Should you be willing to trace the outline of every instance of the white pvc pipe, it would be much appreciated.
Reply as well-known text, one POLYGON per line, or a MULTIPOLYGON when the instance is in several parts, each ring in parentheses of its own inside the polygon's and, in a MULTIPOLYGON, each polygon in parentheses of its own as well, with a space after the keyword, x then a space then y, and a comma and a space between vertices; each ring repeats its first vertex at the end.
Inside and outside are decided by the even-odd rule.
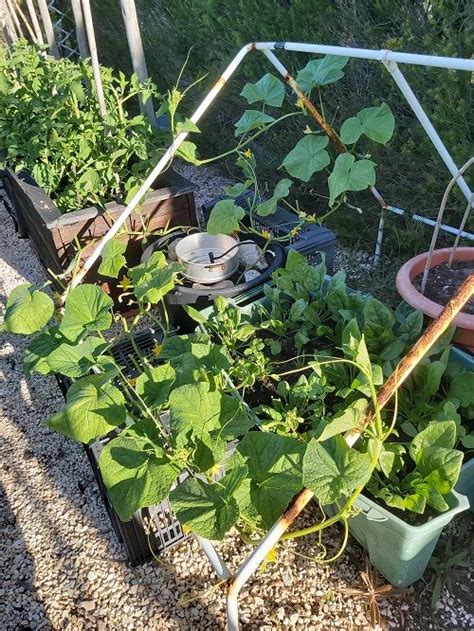
MULTIPOLYGON (((389 62, 384 64, 390 73, 412 109, 452 176, 455 176, 459 170, 451 156, 414 93, 413 91, 398 67, 395 62, 389 62)), ((464 178, 460 177, 457 182, 467 201, 471 199, 472 193, 464 178)))
POLYGON ((230 572, 225 563, 218 553, 213 545, 210 541, 199 536, 195 535, 195 537, 198 542, 203 550, 216 573, 221 580, 225 580, 231 577, 230 572))
MULTIPOLYGON (((457 236, 458 234, 461 238, 469 240, 474 241, 474 234, 463 230, 460 233, 458 229, 446 224, 440 224, 439 229, 444 232, 457 236)), ((435 227, 438 223, 434 220, 417 214, 410 215, 411 219, 417 222, 422 223, 431 227, 435 227)), ((406 214, 406 210, 393 206, 387 204, 386 209, 393 213, 401 216, 406 214)))
POLYGON ((375 50, 359 48, 343 47, 336 46, 288 42, 260 42, 255 44, 256 50, 275 50, 279 49, 289 51, 328 55, 342 56, 384 62, 392 62, 469 71, 474 73, 474 59, 456 58, 445 57, 411 53, 405 53, 386 50, 375 50))
MULTIPOLYGON (((72 280, 70 284, 71 289, 80 283, 87 272, 99 258, 104 247, 117 233, 126 220, 141 201, 156 179, 169 165, 179 147, 189 134, 187 132, 183 132, 178 135, 159 161, 155 167, 143 183, 138 191, 116 220, 109 230, 99 242, 89 257, 85 262, 82 268, 72 280)), ((241 49, 212 88, 208 93, 191 117, 192 122, 197 123, 206 111, 247 53, 251 50, 252 45, 247 45, 241 49)))

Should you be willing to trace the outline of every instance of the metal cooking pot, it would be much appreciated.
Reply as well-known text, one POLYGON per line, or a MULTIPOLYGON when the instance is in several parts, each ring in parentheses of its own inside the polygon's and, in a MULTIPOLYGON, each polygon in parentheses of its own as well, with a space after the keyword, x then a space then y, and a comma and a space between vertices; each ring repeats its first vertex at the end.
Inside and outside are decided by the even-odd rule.
POLYGON ((211 284, 228 278, 236 272, 239 266, 239 258, 238 241, 232 237, 225 235, 213 235, 204 232, 189 235, 180 240, 176 246, 176 260, 183 265, 183 275, 189 280, 203 284, 211 284))

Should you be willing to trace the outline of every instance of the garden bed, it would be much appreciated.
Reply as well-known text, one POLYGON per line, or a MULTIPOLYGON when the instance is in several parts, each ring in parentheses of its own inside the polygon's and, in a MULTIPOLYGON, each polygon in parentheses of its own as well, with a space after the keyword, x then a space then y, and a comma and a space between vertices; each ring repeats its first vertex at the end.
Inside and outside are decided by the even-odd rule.
MULTIPOLYGON (((116 202, 111 202, 105 205, 105 209, 91 207, 61 214, 53 201, 36 183, 28 174, 15 174, 12 170, 6 169, 4 176, 5 187, 11 196, 18 225, 24 230, 24 235, 29 237, 43 266, 55 274, 61 274, 66 270, 77 250, 76 239, 82 247, 95 242, 107 233, 114 221, 124 211, 124 204, 116 202)), ((127 230, 131 232, 142 232, 145 224, 147 231, 158 231, 166 226, 189 225, 196 225, 196 219, 194 201, 194 185, 188 180, 170 169, 160 177, 154 190, 147 193, 141 206, 131 214, 126 224, 127 230)), ((141 238, 123 236, 128 242, 126 254, 127 260, 138 263, 142 252, 141 238)), ((87 275, 87 282, 94 282, 97 278, 97 266, 87 275)))

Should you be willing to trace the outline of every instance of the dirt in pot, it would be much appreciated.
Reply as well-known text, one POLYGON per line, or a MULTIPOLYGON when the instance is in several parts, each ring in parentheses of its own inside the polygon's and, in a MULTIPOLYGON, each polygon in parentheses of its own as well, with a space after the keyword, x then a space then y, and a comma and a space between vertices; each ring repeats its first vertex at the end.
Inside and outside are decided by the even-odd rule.
MULTIPOLYGON (((450 266, 445 262, 430 269, 424 295, 431 300, 442 305, 446 305, 470 274, 474 273, 474 261, 457 261, 450 266)), ((463 312, 474 316, 474 298, 471 298, 469 302, 464 306, 463 312)), ((423 273, 414 278, 413 283, 416 289, 420 290, 423 273)))

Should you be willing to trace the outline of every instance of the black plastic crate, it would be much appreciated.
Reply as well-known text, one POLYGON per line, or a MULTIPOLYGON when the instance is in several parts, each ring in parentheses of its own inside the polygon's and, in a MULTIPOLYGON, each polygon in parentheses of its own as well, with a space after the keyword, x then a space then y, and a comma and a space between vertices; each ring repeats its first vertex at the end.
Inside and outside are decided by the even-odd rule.
MULTIPOLYGON (((306 257, 314 265, 320 264, 322 258, 321 253, 324 253, 328 275, 333 273, 336 238, 336 234, 327 228, 310 223, 304 223, 299 229, 297 236, 289 240, 285 246, 286 252, 290 249, 296 250, 306 257)), ((266 230, 276 237, 287 236, 295 226, 300 223, 294 214, 279 206, 275 213, 267 217, 261 217, 254 214, 253 219, 254 226, 259 230, 266 230)), ((242 207, 248 213, 244 221, 249 226, 249 215, 250 211, 249 202, 253 195, 249 192, 241 195, 236 198, 222 196, 202 205, 203 216, 206 224, 212 209, 218 201, 225 199, 235 199, 236 204, 242 207)))
MULTIPOLYGON (((184 533, 180 524, 172 512, 169 502, 165 500, 156 505, 137 511, 133 516, 132 520, 124 522, 120 519, 114 509, 106 488, 101 478, 98 463, 101 450, 106 444, 120 432, 119 428, 91 445, 83 445, 90 463, 105 506, 115 532, 120 542, 124 545, 128 557, 132 565, 139 565, 158 555, 188 537, 184 533)), ((126 338, 116 343, 111 349, 111 353, 126 377, 133 377, 139 372, 140 356, 151 358, 154 346, 160 339, 150 330, 145 330, 134 335, 134 343, 140 354, 137 353, 130 339, 126 338)), ((64 396, 71 382, 65 377, 57 376, 58 384, 64 396)))

